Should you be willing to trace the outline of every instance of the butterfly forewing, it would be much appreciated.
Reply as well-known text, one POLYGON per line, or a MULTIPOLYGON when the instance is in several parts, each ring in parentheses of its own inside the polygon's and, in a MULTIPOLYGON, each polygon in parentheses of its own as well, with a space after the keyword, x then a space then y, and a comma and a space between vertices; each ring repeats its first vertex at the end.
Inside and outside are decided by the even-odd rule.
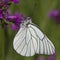
POLYGON ((18 31, 17 35, 15 36, 15 38, 14 38, 13 46, 17 53, 19 53, 20 55, 23 55, 23 56, 33 56, 35 53, 37 49, 37 42, 36 39, 31 35, 33 32, 32 33, 30 32, 31 30, 28 29, 28 28, 25 28, 25 29, 24 28, 23 29, 21 28, 21 30, 18 31), (24 29, 24 30, 23 30, 24 29))

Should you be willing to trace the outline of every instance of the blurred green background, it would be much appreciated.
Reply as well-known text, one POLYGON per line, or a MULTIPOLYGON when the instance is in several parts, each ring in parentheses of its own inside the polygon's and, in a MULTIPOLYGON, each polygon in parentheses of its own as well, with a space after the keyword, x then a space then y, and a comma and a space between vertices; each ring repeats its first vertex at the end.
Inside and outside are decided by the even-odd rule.
MULTIPOLYGON (((10 8, 14 14, 15 11, 18 11, 26 15, 27 16, 31 17, 33 22, 39 26, 42 31, 46 34, 53 43, 54 44, 56 49, 57 59, 55 60, 60 60, 60 24, 56 24, 56 22, 48 18, 48 15, 50 11, 59 7, 60 7, 60 0, 21 0, 20 3, 20 4, 15 5, 17 4, 12 4, 10 8)), ((41 55, 37 55, 30 57, 26 58, 28 57, 24 57, 16 53, 13 48, 13 41, 15 34, 16 36, 17 31, 14 31, 9 28, 8 29, 7 28, 5 32, 4 28, 0 28, 0 60, 37 60, 37 57, 43 56, 45 58, 49 56, 41 55)))

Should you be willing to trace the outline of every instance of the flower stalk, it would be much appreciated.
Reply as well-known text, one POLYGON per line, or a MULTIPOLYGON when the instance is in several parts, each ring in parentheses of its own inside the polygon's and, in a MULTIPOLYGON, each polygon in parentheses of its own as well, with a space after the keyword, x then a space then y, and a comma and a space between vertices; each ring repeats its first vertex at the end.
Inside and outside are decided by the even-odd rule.
POLYGON ((24 21, 26 18, 26 16, 20 13, 21 14, 18 13, 12 14, 9 8, 12 3, 16 3, 15 4, 19 3, 19 0, 4 0, 0 1, 0 26, 1 26, 3 30, 2 29, 3 34, 2 38, 4 38, 0 40, 2 40, 2 60, 6 60, 6 57, 8 53, 8 48, 9 50, 8 46, 9 48, 9 41, 8 28, 9 27, 13 30, 18 30, 20 27, 20 25, 23 19, 24 21))
POLYGON ((13 1, 14 3, 18 3, 18 0, 2 0, 2 1, 0 1, 0 25, 2 27, 2 39, 1 40, 2 40, 2 60, 6 60, 6 57, 8 52, 8 47, 9 47, 9 35, 8 35, 8 29, 7 29, 8 27, 7 26, 10 24, 10 21, 9 20, 11 20, 11 23, 13 23, 13 21, 12 20, 16 19, 17 17, 15 16, 13 17, 13 19, 11 18, 12 16, 9 14, 8 10, 9 10, 9 7, 13 1), (16 17, 16 18, 15 17, 16 17))

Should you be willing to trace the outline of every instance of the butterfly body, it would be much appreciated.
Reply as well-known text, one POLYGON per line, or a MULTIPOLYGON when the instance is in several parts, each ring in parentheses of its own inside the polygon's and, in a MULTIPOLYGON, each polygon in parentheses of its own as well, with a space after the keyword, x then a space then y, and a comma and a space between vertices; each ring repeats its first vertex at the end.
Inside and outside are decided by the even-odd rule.
POLYGON ((23 20, 20 26, 20 27, 24 27, 23 26, 27 28, 29 24, 32 24, 32 22, 30 18, 29 17, 25 20, 23 20))
POLYGON ((15 37, 13 42, 13 46, 17 53, 23 56, 28 56, 26 57, 31 56, 32 56, 36 54, 45 54, 50 55, 54 53, 55 53, 55 48, 51 41, 50 41, 44 33, 42 33, 42 31, 34 25, 34 22, 33 24, 30 18, 26 18, 28 19, 24 20, 20 26, 21 27, 15 37))

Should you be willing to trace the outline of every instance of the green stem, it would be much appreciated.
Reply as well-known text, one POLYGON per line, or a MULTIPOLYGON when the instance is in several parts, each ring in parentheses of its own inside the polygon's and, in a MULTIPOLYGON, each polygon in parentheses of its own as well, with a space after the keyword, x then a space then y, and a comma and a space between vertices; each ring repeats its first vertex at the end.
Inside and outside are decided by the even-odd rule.
POLYGON ((5 60, 5 38, 4 33, 4 29, 1 29, 0 32, 1 37, 0 35, 1 38, 0 38, 2 42, 2 60, 5 60))
POLYGON ((9 40, 7 27, 4 26, 3 31, 2 31, 4 35, 5 36, 1 38, 5 38, 2 40, 2 60, 6 60, 6 57, 8 52, 9 40))
POLYGON ((7 56, 9 44, 9 39, 7 27, 4 28, 5 40, 5 55, 7 56))
POLYGON ((32 11, 30 18, 31 16, 32 18, 35 11, 37 5, 37 1, 36 0, 32 11))

